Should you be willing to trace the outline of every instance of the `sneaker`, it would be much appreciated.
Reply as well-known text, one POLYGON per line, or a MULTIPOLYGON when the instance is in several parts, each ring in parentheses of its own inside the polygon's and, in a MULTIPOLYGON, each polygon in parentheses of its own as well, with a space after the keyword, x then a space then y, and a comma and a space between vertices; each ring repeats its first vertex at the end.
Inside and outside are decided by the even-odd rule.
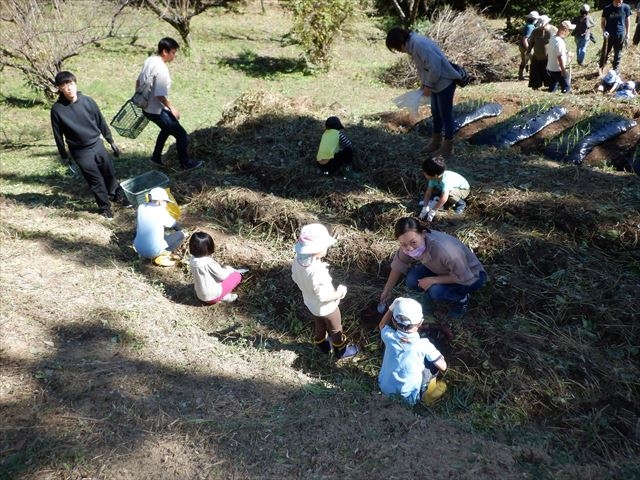
POLYGON ((114 214, 113 213, 109 208, 108 210, 104 210, 101 212, 101 216, 108 220, 112 220, 114 218, 114 214))
POLYGON ((236 301, 238 297, 238 295, 233 293, 229 293, 223 297, 220 301, 223 302, 228 302, 230 303, 236 301))
POLYGON ((190 170, 199 168, 203 166, 204 165, 204 161, 200 160, 190 160, 182 164, 182 169, 185 170, 190 170))
POLYGON ((466 207, 467 206, 465 201, 463 200, 459 200, 454 206, 454 210, 455 214, 459 215, 463 213, 466 207))
POLYGON ((450 318, 461 319, 465 314, 468 308, 470 301, 470 296, 468 293, 464 298, 459 301, 454 303, 449 312, 448 315, 450 318))
POLYGON ((339 359, 347 359, 355 357, 359 352, 359 350, 357 346, 352 344, 348 344, 342 353, 339 357, 339 359))

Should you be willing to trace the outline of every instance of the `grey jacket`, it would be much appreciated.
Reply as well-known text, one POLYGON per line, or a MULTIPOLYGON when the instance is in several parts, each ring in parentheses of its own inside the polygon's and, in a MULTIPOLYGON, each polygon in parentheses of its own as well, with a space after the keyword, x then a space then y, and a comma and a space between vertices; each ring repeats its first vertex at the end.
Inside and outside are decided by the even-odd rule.
POLYGON ((461 78, 459 73, 451 66, 450 62, 435 42, 428 38, 414 32, 412 32, 406 45, 407 52, 411 55, 418 72, 419 77, 423 86, 427 86, 431 88, 434 93, 439 93, 448 87, 452 82, 461 78))

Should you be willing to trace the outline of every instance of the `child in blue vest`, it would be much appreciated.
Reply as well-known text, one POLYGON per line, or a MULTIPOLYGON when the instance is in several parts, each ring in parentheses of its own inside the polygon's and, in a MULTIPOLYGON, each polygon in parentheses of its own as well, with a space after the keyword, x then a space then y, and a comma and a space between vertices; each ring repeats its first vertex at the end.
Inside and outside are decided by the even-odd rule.
POLYGON ((322 136, 317 155, 317 163, 322 174, 332 174, 351 163, 353 156, 353 146, 350 140, 343 132, 344 128, 338 117, 333 116, 328 118, 325 123, 325 130, 322 136))

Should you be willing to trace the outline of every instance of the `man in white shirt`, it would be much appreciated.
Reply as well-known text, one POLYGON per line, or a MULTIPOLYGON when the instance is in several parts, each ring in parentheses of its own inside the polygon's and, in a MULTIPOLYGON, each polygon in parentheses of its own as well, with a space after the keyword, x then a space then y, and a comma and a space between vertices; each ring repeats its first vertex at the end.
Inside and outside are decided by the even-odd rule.
POLYGON ((169 136, 175 137, 179 162, 184 170, 202 167, 204 162, 190 159, 188 153, 188 134, 179 122, 180 113, 168 99, 171 82, 171 78, 166 64, 174 60, 178 49, 179 45, 173 38, 165 37, 160 40, 158 44, 157 55, 152 55, 145 61, 141 72, 136 82, 136 91, 145 84, 151 84, 151 92, 147 106, 143 110, 146 117, 160 128, 151 161, 160 166, 164 166, 162 159, 162 153, 165 143, 169 136))
POLYGON ((549 42, 549 53, 547 61, 547 68, 550 78, 549 92, 555 92, 559 83, 562 93, 570 93, 571 89, 570 67, 571 55, 567 51, 566 44, 564 40, 576 26, 566 19, 560 25, 556 34, 549 42))

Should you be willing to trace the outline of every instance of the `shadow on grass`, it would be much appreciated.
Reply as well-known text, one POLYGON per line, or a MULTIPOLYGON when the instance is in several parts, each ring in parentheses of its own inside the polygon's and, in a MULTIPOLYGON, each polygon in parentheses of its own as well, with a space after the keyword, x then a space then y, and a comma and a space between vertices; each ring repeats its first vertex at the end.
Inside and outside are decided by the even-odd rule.
POLYGON ((23 109, 28 109, 36 106, 41 107, 49 104, 49 103, 40 98, 23 98, 12 96, 0 96, 0 101, 10 107, 18 108, 23 109))
MULTIPOLYGON (((125 327, 105 327, 123 321, 117 312, 102 310, 87 313, 86 318, 96 318, 100 321, 73 320, 51 330, 52 341, 26 369, 30 374, 29 382, 41 393, 37 405, 30 401, 2 401, 4 424, 1 432, 3 455, 0 465, 3 479, 44 470, 63 472, 98 468, 94 460, 100 458, 100 469, 108 469, 115 477, 128 478, 127 469, 133 466, 151 478, 177 478, 164 475, 165 468, 181 478, 193 478, 188 472, 197 466, 198 474, 213 478, 299 478, 302 472, 326 473, 325 460, 314 464, 305 452, 317 449, 344 448, 364 440, 369 423, 342 418, 334 414, 328 419, 324 408, 310 408, 317 397, 331 402, 335 409, 346 409, 352 402, 367 403, 369 392, 326 388, 323 383, 293 386, 253 375, 248 379, 238 378, 235 373, 199 375, 171 362, 148 361, 137 353, 147 348, 146 341, 125 327), (328 427, 335 433, 329 436, 309 435, 309 431, 321 430, 328 427), (188 457, 188 466, 181 460, 188 457)), ((25 368, 25 359, 4 357, 4 368, 25 368)), ((248 360, 239 366, 241 371, 252 368, 252 362, 248 360)), ((403 429, 390 437, 404 438, 409 433, 403 429)), ((401 416, 407 414, 401 406, 390 406, 401 416)), ((377 440, 376 452, 390 438, 377 440)), ((256 352, 256 359, 266 360, 266 355, 256 352)), ((207 354, 217 354, 215 344, 207 354)), ((349 374, 345 372, 342 377, 347 382, 349 374)))
POLYGON ((304 73, 306 70, 306 63, 301 59, 285 58, 265 56, 261 56, 250 50, 244 50, 235 57, 225 57, 219 62, 221 65, 228 66, 236 70, 243 72, 251 77, 258 78, 271 78, 278 75, 297 73, 304 73))

